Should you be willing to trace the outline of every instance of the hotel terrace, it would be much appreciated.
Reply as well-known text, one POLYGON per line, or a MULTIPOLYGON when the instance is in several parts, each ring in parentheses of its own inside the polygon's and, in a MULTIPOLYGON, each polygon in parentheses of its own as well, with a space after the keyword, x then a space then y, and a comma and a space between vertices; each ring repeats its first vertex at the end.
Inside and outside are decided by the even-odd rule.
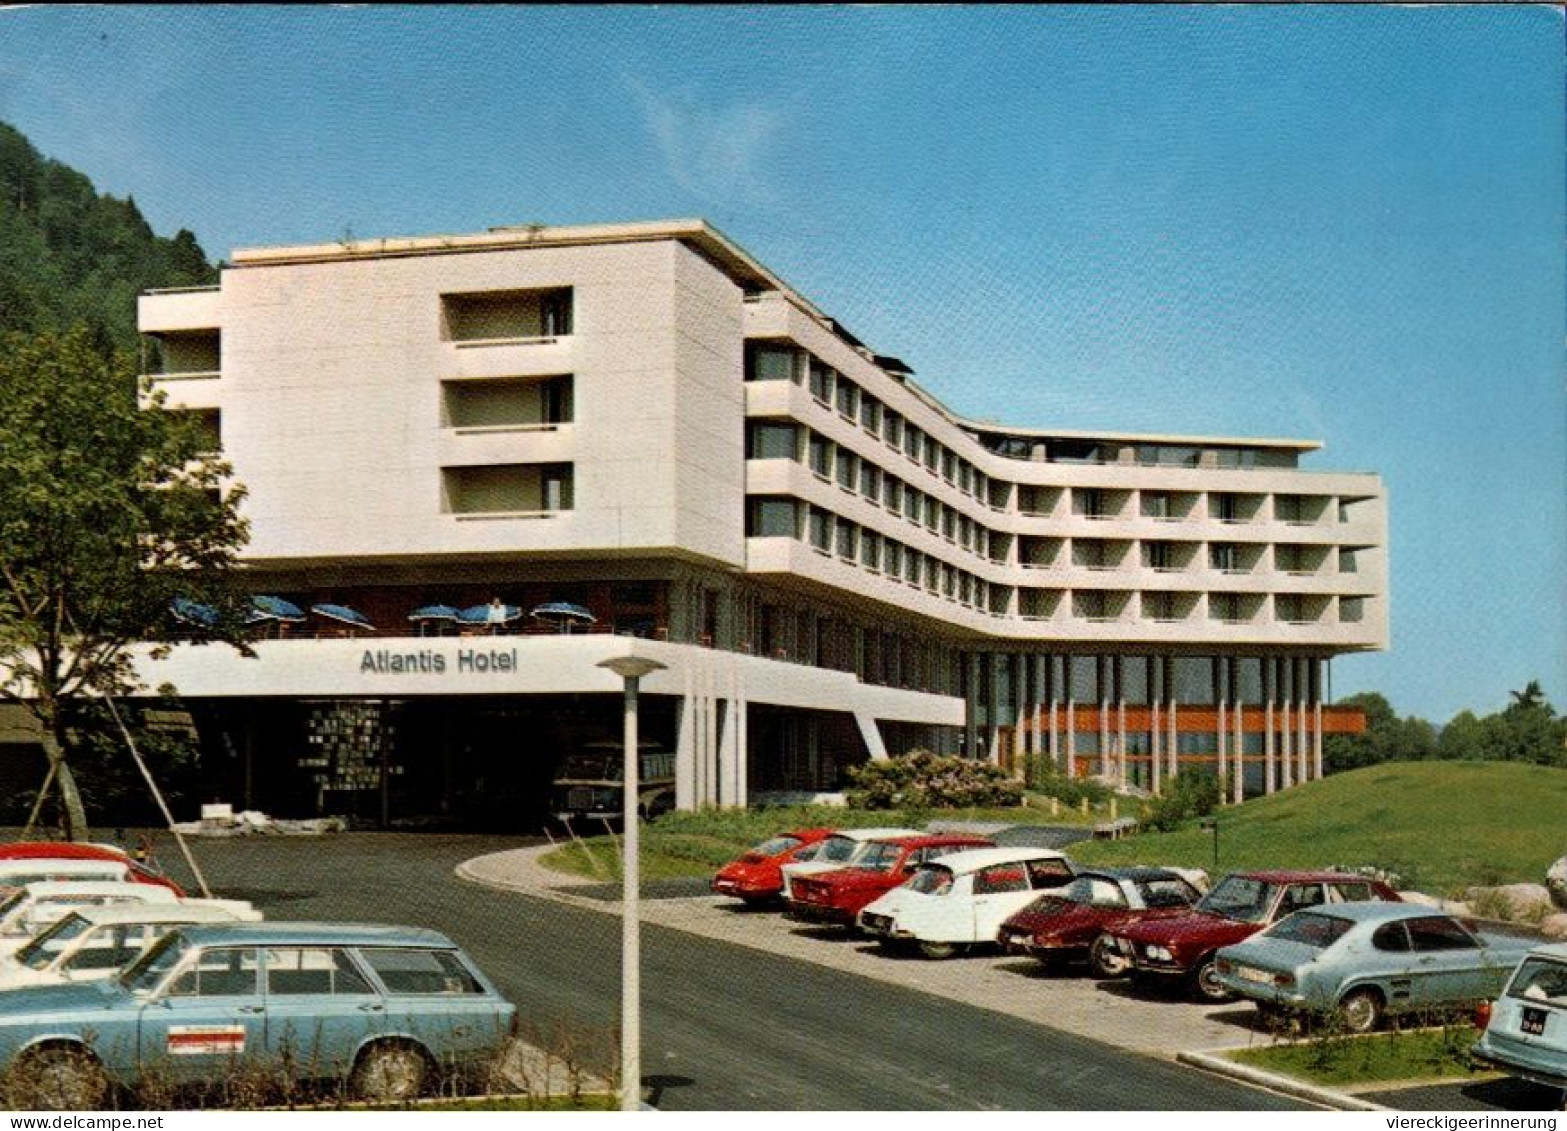
POLYGON ((632 649, 668 665, 643 683, 643 735, 676 752, 678 805, 744 805, 776 791, 832 791, 852 765, 922 747, 999 761, 1020 775, 1033 763, 1153 789, 1196 766, 1223 774, 1237 800, 1321 776, 1323 734, 1362 727, 1359 712, 1326 706, 1332 656, 1387 645, 1386 498, 1376 475, 1302 469, 1314 441, 1084 432, 973 421, 933 399, 902 361, 875 352, 706 222, 677 221, 596 226, 497 228, 485 233, 239 250, 216 288, 147 293, 139 302, 148 373, 175 407, 201 416, 249 492, 246 585, 305 614, 282 618, 251 660, 217 646, 190 646, 142 667, 150 687, 171 679, 189 706, 229 799, 287 815, 379 807, 380 815, 502 825, 539 814, 556 764, 574 747, 617 735, 620 681, 598 663, 632 649), (505 609, 501 617, 408 619, 428 607, 505 609), (307 612, 324 604, 355 611, 363 622, 307 612))

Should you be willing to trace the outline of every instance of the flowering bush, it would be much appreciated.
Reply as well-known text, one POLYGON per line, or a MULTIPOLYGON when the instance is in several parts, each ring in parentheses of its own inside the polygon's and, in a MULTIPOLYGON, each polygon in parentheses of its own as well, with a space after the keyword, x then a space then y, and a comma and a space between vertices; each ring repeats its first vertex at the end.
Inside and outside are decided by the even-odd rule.
POLYGON ((1023 787, 999 767, 989 763, 956 757, 938 756, 922 749, 900 757, 866 763, 850 771, 850 788, 845 792, 849 805, 856 808, 877 809, 1006 807, 1021 804, 1023 787))

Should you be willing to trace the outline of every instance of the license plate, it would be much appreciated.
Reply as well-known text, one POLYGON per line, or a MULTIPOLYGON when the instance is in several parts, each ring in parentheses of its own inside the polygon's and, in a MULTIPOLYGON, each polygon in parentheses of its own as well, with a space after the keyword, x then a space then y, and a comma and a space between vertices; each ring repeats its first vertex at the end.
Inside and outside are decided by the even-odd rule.
POLYGON ((1247 966, 1235 966, 1235 973, 1238 978, 1247 981, 1262 984, 1272 984, 1273 976, 1269 973, 1260 969, 1247 966))
POLYGON ((1527 1035, 1544 1035, 1547 1014, 1544 1010, 1526 1007, 1522 1009, 1521 1032, 1527 1035))

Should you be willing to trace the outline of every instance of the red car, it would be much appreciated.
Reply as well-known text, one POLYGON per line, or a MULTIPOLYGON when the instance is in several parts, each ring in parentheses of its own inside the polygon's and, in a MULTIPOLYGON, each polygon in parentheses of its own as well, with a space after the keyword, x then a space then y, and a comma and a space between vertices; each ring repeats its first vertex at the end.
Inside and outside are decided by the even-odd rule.
POLYGON ((164 887, 183 897, 185 893, 178 885, 160 873, 132 858, 129 853, 114 846, 74 842, 25 841, 0 844, 0 885, 20 886, 28 882, 72 879, 69 864, 82 861, 124 865, 123 880, 164 887), (58 871, 50 869, 52 864, 62 865, 58 871))
POLYGON ((1229 874, 1204 896, 1188 915, 1130 924, 1114 932, 1116 945, 1136 976, 1177 977, 1187 979, 1199 998, 1216 1002, 1229 1000, 1235 995, 1216 978, 1215 951, 1243 940, 1296 911, 1318 905, 1374 900, 1399 901, 1399 896, 1385 884, 1359 876, 1327 872, 1297 871, 1261 871, 1229 874))
POLYGON ((871 841, 854 866, 808 876, 795 877, 792 881, 789 914, 796 918, 853 926, 861 910, 887 892, 905 882, 922 863, 965 849, 996 847, 989 838, 970 835, 928 835, 871 841))
POLYGON ((777 899, 782 890, 782 864, 812 859, 820 844, 836 830, 825 828, 812 828, 781 833, 749 850, 717 872, 709 886, 717 894, 737 897, 749 905, 762 904, 777 899))
POLYGON ((1100 977, 1116 977, 1125 972, 1128 963, 1111 941, 1115 932, 1142 920, 1186 915, 1202 894, 1181 874, 1166 868, 1132 867, 1095 869, 1081 872, 1067 887, 1044 895, 1003 923, 996 940, 1007 953, 1029 955, 1049 967, 1084 957, 1100 977))

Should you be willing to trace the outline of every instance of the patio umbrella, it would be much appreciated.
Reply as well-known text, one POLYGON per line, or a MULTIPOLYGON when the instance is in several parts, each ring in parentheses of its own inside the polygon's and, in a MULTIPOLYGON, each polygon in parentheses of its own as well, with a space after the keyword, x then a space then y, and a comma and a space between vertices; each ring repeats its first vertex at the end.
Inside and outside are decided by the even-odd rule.
POLYGON ((203 628, 211 628, 216 626, 220 618, 218 610, 210 606, 193 601, 187 598, 180 597, 173 600, 171 604, 171 611, 176 619, 186 624, 203 628))
POLYGON ((534 619, 558 625, 563 632, 569 632, 573 625, 584 626, 596 623, 596 617, 586 608, 580 605, 568 602, 559 601, 543 604, 533 609, 530 614, 534 619))
POLYGON ((453 606, 436 604, 425 606, 416 609, 408 615, 407 619, 411 621, 457 621, 461 616, 461 610, 453 606))
POLYGON ((293 623, 303 623, 306 619, 305 613, 295 604, 274 596, 254 596, 252 600, 253 610, 247 618, 247 623, 256 623, 262 621, 275 621, 293 623))
POLYGON ((505 624, 514 621, 522 616, 522 610, 516 606, 497 603, 472 606, 461 611, 457 617, 462 624, 505 624))
POLYGON ((338 604, 324 603, 311 606, 311 612, 328 619, 343 623, 355 628, 374 630, 374 625, 365 615, 352 608, 338 604))

